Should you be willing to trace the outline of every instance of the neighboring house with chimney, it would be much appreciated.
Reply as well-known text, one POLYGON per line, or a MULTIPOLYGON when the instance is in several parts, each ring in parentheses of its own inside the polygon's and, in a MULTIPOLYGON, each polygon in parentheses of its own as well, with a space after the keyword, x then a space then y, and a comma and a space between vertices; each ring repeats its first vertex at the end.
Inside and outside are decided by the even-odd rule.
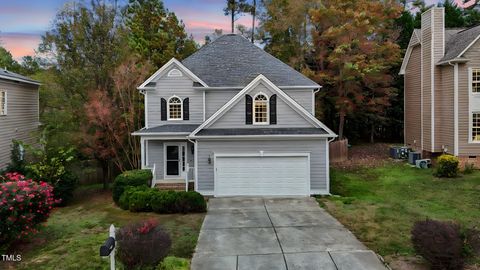
POLYGON ((37 131, 39 124, 39 87, 40 83, 31 79, 4 69, 0 69, 0 170, 5 168, 10 161, 12 145, 12 140, 18 140, 27 143, 31 143, 35 142, 34 132, 37 131))
POLYGON ((480 166, 480 41, 480 26, 464 29, 445 29, 444 7, 434 7, 423 13, 421 21, 421 29, 415 29, 411 37, 401 68, 400 74, 404 74, 404 95, 405 107, 404 118, 405 144, 429 156, 445 152, 459 157, 462 163, 469 162, 480 166))
POLYGON ((251 43, 243 37, 231 34, 220 37, 181 62, 173 59, 168 62, 138 88, 145 96, 145 128, 133 133, 141 138, 141 166, 154 172, 153 186, 184 189, 189 186, 204 195, 223 196, 286 195, 308 196, 312 194, 329 194, 329 140, 337 136, 315 117, 315 94, 321 87, 316 83, 251 43))

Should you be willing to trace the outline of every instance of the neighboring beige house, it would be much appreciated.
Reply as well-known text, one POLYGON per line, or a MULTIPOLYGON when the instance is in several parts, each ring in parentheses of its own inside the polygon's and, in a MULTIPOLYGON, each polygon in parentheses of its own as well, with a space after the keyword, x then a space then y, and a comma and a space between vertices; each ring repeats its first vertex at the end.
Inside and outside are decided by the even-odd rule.
POLYGON ((0 69, 0 169, 3 169, 9 163, 12 143, 13 139, 29 143, 33 142, 34 138, 32 133, 37 130, 39 123, 39 93, 38 88, 41 83, 18 74, 2 69, 0 69))
POLYGON ((416 29, 412 35, 401 69, 400 74, 404 74, 405 94, 404 98, 405 102, 405 144, 419 151, 423 151, 424 156, 445 152, 460 157, 462 164, 466 162, 480 164, 480 42, 477 42, 480 37, 480 26, 466 29, 444 29, 444 8, 435 7, 422 14, 421 29, 416 29))

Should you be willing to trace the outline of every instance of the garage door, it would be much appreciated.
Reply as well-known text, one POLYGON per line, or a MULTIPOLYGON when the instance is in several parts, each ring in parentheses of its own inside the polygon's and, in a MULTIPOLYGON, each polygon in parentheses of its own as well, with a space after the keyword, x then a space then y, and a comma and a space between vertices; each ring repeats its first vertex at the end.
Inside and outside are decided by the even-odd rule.
POLYGON ((298 156, 216 156, 215 165, 216 174, 215 177, 215 196, 308 196, 310 183, 309 160, 308 155, 298 156))

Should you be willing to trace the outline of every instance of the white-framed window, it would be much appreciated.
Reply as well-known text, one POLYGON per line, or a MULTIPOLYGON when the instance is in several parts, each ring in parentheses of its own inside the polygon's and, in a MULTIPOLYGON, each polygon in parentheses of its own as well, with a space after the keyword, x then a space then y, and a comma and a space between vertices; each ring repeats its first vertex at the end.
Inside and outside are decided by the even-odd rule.
POLYGON ((480 93, 480 68, 472 68, 471 71, 471 91, 474 93, 480 93))
POLYGON ((7 92, 5 91, 0 90, 0 116, 3 116, 7 115, 7 92))
POLYGON ((472 115, 472 119, 471 134, 471 138, 472 142, 480 142, 480 112, 473 112, 472 115))
POLYGON ((259 93, 254 97, 253 106, 253 123, 256 124, 268 124, 269 111, 268 104, 269 106, 268 98, 265 94, 261 93, 259 93))
POLYGON ((183 116, 182 100, 178 97, 176 96, 172 96, 168 101, 168 120, 182 120, 183 116))

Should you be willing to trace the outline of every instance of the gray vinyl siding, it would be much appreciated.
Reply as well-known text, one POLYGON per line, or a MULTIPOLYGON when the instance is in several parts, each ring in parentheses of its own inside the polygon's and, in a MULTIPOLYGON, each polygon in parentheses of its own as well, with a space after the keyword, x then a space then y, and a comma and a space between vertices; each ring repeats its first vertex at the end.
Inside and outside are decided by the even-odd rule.
MULTIPOLYGON (((214 90, 212 91, 206 91, 205 100, 206 98, 206 120, 211 116, 226 103, 234 97, 240 90, 214 90)), ((296 89, 292 90, 285 90, 283 91, 309 112, 313 113, 312 109, 313 101, 312 99, 313 89, 296 89)))
MULTIPOLYGON (((293 110, 290 106, 283 101, 280 95, 277 95, 277 125, 262 125, 259 127, 269 127, 273 128, 278 127, 310 127, 313 125, 310 123, 297 112, 293 110)), ((245 124, 245 99, 241 98, 235 105, 216 121, 208 128, 258 128, 260 125, 249 125, 245 124)), ((261 92, 270 97, 274 93, 262 84, 260 84, 248 93, 253 97, 257 94, 261 92)))
POLYGON ((309 152, 311 161, 310 167, 311 185, 311 190, 327 190, 327 180, 325 139, 319 139, 317 140, 270 140, 224 141, 220 140, 210 141, 198 141, 198 190, 204 192, 213 192, 214 188, 214 165, 213 163, 214 153, 257 153, 260 151, 280 153, 297 152, 309 152), (208 162, 210 156, 212 162, 210 165, 208 162))
MULTIPOLYGON (((480 156, 480 143, 469 143, 469 138, 471 133, 470 128, 470 100, 469 72, 469 68, 480 68, 480 42, 477 41, 470 49, 466 51, 463 57, 471 60, 465 64, 459 64, 459 77, 458 81, 459 85, 459 102, 458 106, 459 112, 459 152, 459 156, 480 156)), ((479 111, 475 108, 472 108, 472 111, 479 111)))
POLYGON ((13 139, 22 141, 28 144, 31 144, 35 142, 36 134, 34 133, 38 130, 39 120, 39 95, 37 86, 16 83, 0 79, 0 91, 7 91, 7 116, 0 116, 0 169, 4 168, 10 161, 11 143, 13 139))
POLYGON ((193 81, 185 74, 181 77, 168 77, 166 74, 175 67, 168 69, 162 74, 159 75, 159 79, 156 80, 156 85, 155 90, 146 90, 147 122, 148 120, 147 127, 153 127, 167 124, 176 123, 180 124, 183 123, 187 124, 202 123, 203 121, 203 95, 202 91, 194 90, 193 87, 193 81), (174 95, 179 96, 182 100, 185 98, 189 98, 189 104, 190 120, 186 121, 181 120, 169 121, 161 121, 161 97, 168 101, 168 99, 174 95))
MULTIPOLYGON (((165 143, 171 143, 179 141, 172 141, 150 140, 147 139, 147 143, 148 145, 146 150, 148 159, 147 160, 147 167, 152 168, 155 163, 156 172, 155 178, 158 180, 164 179, 164 146, 165 143)), ((193 145, 191 142, 187 142, 186 153, 186 160, 189 165, 192 169, 189 172, 189 178, 190 180, 194 179, 194 171, 193 167, 195 166, 194 161, 194 155, 191 150, 193 145)))

